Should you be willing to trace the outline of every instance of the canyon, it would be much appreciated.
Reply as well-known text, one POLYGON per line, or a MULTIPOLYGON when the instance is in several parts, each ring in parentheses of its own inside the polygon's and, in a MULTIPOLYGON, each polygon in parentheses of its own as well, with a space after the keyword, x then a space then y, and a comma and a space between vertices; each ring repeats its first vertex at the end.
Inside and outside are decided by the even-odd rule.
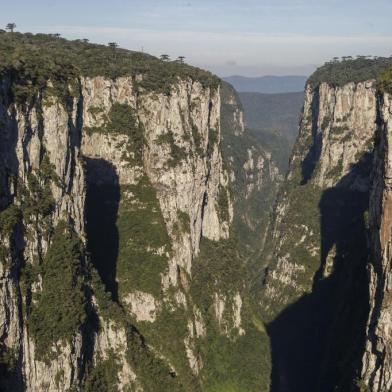
POLYGON ((388 59, 347 60, 322 66, 307 81, 299 130, 286 174, 268 144, 246 127, 240 97, 231 86, 210 73, 175 61, 164 61, 145 54, 41 34, 0 33, 0 313, 0 389, 6 391, 274 391, 388 391, 392 386, 390 341, 391 311, 389 270, 391 230, 390 207, 390 153, 391 81, 388 59))

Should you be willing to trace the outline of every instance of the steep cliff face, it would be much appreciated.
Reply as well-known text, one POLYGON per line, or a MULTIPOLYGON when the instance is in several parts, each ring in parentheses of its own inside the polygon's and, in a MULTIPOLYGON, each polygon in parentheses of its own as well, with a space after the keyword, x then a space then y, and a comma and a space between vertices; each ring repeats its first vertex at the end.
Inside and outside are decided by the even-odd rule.
MULTIPOLYGON (((232 166, 233 160, 222 152, 221 109, 226 107, 225 95, 222 104, 219 81, 211 75, 184 65, 161 62, 151 57, 119 50, 115 53, 108 49, 80 42, 72 43, 47 36, 13 35, 13 43, 22 46, 26 59, 1 64, 0 114, 0 221, 1 259, 0 358, 1 388, 6 390, 49 391, 83 390, 188 391, 229 389, 245 391, 269 390, 268 339, 262 324, 255 316, 247 296, 249 288, 248 271, 243 249, 232 222, 240 202, 232 193, 239 175, 247 182, 245 199, 264 186, 264 176, 271 181, 279 175, 268 155, 248 143, 241 166, 232 166), (237 365, 244 357, 253 359, 243 366, 237 365), (35 57, 37 47, 41 48, 41 57, 35 57)), ((224 131, 233 138, 243 138, 242 112, 234 97, 230 104, 236 108, 231 126, 224 131)), ((0 41, 0 49, 11 59, 19 54, 0 41)), ((250 231, 256 227, 243 215, 250 231)))
MULTIPOLYGON (((205 321, 189 292, 192 281, 192 263, 200 251, 201 238, 215 242, 229 237, 229 228, 232 218, 232 208, 227 189, 228 179, 222 165, 220 150, 220 102, 219 89, 204 89, 198 81, 180 81, 169 96, 155 93, 138 96, 134 91, 134 82, 129 78, 122 78, 112 81, 99 77, 82 81, 82 90, 84 97, 84 128, 88 131, 83 136, 81 151, 86 159, 88 192, 87 231, 93 263, 106 284, 106 289, 124 307, 144 336, 151 339, 157 349, 183 377, 190 380, 200 372, 203 365, 201 355, 197 352, 195 341, 206 336, 205 321), (112 216, 107 222, 109 212, 100 218, 96 213, 110 204, 117 203, 111 210, 112 216), (138 131, 144 137, 142 154, 138 147, 138 131), (134 134, 121 133, 122 120, 126 130, 133 126, 134 134), (219 205, 219 199, 224 199, 227 203, 219 205), (109 246, 105 246, 105 240, 109 240, 109 246)), ((241 320, 241 310, 227 305, 226 313, 237 312, 241 320)), ((234 328, 234 324, 228 320, 228 329, 234 328)), ((231 299, 224 297, 223 306, 231 299)))
POLYGON ((85 183, 79 149, 80 139, 80 115, 76 102, 68 110, 56 99, 49 105, 15 105, 10 98, 10 89, 13 83, 11 75, 4 75, 1 80, 1 207, 1 255, 2 297, 1 318, 1 350, 13 372, 24 371, 16 375, 17 385, 21 386, 23 377, 32 390, 51 388, 59 371, 63 374, 64 388, 69 388, 76 376, 77 361, 82 359, 81 331, 77 331, 64 345, 56 361, 47 364, 37 359, 48 359, 55 355, 62 337, 72 329, 76 320, 83 318, 83 310, 80 304, 84 284, 82 276, 77 277, 78 270, 83 268, 83 261, 74 266, 72 258, 79 259, 77 236, 81 244, 84 239, 84 213, 85 183), (66 317, 67 305, 70 311, 75 310, 74 319, 65 321, 63 326, 54 326, 48 318, 52 311, 69 291, 71 296, 64 299, 64 307, 59 309, 58 318, 66 317), (70 256, 70 265, 62 268, 60 258, 51 247, 55 240, 61 243, 60 247, 70 256), (53 286, 58 279, 65 279, 55 294, 53 286), (47 322, 52 330, 41 331, 42 324, 47 322), (47 335, 54 337, 51 345, 45 346, 47 335), (57 235, 52 231, 55 226, 58 231, 57 235), (48 305, 47 313, 41 311, 48 305), (66 225, 72 220, 72 228, 66 225), (51 305, 45 304, 50 299, 51 305))
POLYGON ((260 299, 260 304, 265 320, 270 320, 269 333, 271 338, 273 369, 273 389, 277 391, 300 390, 330 390, 335 387, 350 391, 359 375, 361 355, 364 345, 368 300, 366 269, 368 253, 368 226, 367 222, 373 142, 376 127, 377 109, 376 90, 371 80, 337 86, 323 82, 317 84, 307 83, 304 108, 300 126, 300 134, 293 151, 288 174, 277 201, 273 227, 263 257, 267 262, 260 299))
POLYGON ((392 106, 390 94, 384 93, 379 95, 379 112, 377 140, 375 151, 375 155, 373 175, 373 185, 370 200, 369 216, 371 235, 371 256, 369 266, 369 295, 370 310, 366 334, 366 347, 362 365, 361 384, 365 390, 374 391, 386 391, 392 389, 392 375, 391 340, 390 328, 391 324, 390 285, 390 259, 391 231, 390 207, 391 203, 391 154, 390 150, 391 134, 391 122, 392 106))
MULTIPOLYGON (((344 189, 365 194, 369 191, 369 170, 363 170, 359 163, 371 161, 369 156, 372 152, 376 117, 376 100, 375 89, 370 81, 356 84, 352 83, 339 87, 334 87, 324 83, 315 88, 310 85, 306 87, 304 109, 300 127, 300 134, 293 152, 289 172, 276 209, 275 225, 272 234, 274 245, 274 251, 277 256, 277 264, 269 274, 266 296, 279 310, 311 289, 315 273, 320 267, 320 255, 322 245, 320 241, 321 197, 327 189, 344 189), (303 258, 309 260, 305 264, 303 258)), ((324 258, 329 261, 320 272, 322 276, 327 277, 332 273, 333 267, 329 262, 333 260, 334 242, 325 250, 324 258)), ((265 303, 266 312, 271 308, 265 303)))

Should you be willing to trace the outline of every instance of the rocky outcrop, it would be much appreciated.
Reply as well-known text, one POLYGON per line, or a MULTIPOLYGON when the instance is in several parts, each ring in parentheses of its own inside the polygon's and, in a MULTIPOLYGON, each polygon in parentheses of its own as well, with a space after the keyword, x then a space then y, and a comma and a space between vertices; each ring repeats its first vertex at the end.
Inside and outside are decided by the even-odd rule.
MULTIPOLYGON (((78 362, 82 355, 80 334, 76 334, 70 342, 64 346, 56 361, 46 364, 38 360, 34 344, 28 331, 28 315, 25 311, 42 287, 42 282, 37 282, 30 287, 22 287, 21 270, 34 269, 42 262, 49 245, 49 230, 63 220, 72 220, 73 228, 83 241, 84 237, 84 215, 85 183, 79 147, 80 123, 80 114, 77 108, 77 101, 73 101, 72 110, 67 111, 58 99, 53 99, 50 105, 16 106, 10 99, 11 78, 7 75, 1 79, 0 93, 1 151, 1 220, 1 247, 2 251, 1 270, 1 350, 8 360, 8 365, 21 372, 16 378, 21 385, 23 379, 27 389, 32 391, 57 389, 59 380, 55 376, 61 372, 64 386, 62 390, 71 387, 76 379, 78 362)), ((47 346, 48 352, 55 350, 59 342, 53 342, 53 346, 47 346)))
POLYGON ((391 142, 391 121, 392 107, 390 95, 386 93, 379 96, 379 111, 377 143, 375 150, 375 159, 373 175, 373 185, 370 200, 369 219, 371 235, 371 245, 372 251, 369 266, 369 295, 370 311, 366 334, 367 338, 361 373, 361 385, 371 391, 389 391, 392 385, 391 328, 391 303, 390 294, 391 290, 390 275, 391 254, 390 250, 391 242, 391 152, 390 148, 391 142))
MULTIPOLYGON (((110 77, 91 75, 78 75, 58 86, 58 80, 48 80, 27 99, 14 71, 2 77, 0 89, 0 356, 1 387, 6 390, 49 391, 94 390, 98 382, 111 390, 197 391, 221 377, 221 367, 231 369, 232 379, 221 381, 226 386, 239 384, 270 375, 247 369, 241 377, 235 374, 235 356, 253 346, 250 342, 260 336, 260 327, 254 325, 245 295, 248 285, 240 248, 233 237, 233 220, 240 207, 232 192, 241 177, 248 183, 243 202, 254 196, 280 175, 268 154, 248 141, 242 164, 233 167, 233 159, 223 153, 221 94, 219 85, 206 85, 204 78, 179 77, 165 90, 143 88, 144 75, 110 77), (226 352, 226 356, 215 358, 208 345, 212 342, 226 352)), ((232 128, 225 127, 225 134, 240 140, 244 135, 241 109, 233 93, 228 104, 234 107, 232 128)), ((256 225, 247 211, 248 228, 255 231, 256 225)), ((265 354, 258 343, 256 356, 265 354)))
POLYGON ((368 300, 366 265, 369 253, 367 220, 372 164, 373 142, 376 129, 377 109, 376 89, 372 80, 335 86, 324 82, 317 84, 308 83, 305 93, 305 103, 300 125, 300 133, 294 148, 287 177, 278 197, 274 213, 272 229, 265 248, 263 260, 266 264, 259 302, 265 319, 270 321, 268 329, 271 339, 273 368, 272 375, 272 386, 276 391, 297 390, 327 391, 337 386, 343 390, 355 389, 355 380, 360 378, 361 358, 364 346, 368 300), (297 374, 308 374, 306 381, 297 374))
POLYGON ((294 149, 286 182, 280 194, 275 211, 274 226, 272 234, 276 264, 268 268, 267 282, 262 305, 267 313, 274 314, 307 292, 311 291, 315 274, 320 267, 320 257, 323 265, 328 256, 328 252, 333 250, 333 243, 330 249, 321 249, 324 245, 321 239, 320 224, 323 194, 332 189, 344 190, 366 194, 369 189, 369 170, 366 166, 371 160, 376 118, 376 96, 372 81, 358 83, 350 83, 340 87, 333 87, 323 83, 315 88, 310 84, 306 87, 304 108, 300 126, 300 134, 294 149), (307 213, 302 209, 308 209, 307 213))
POLYGON ((228 215, 228 220, 221 222, 218 216, 217 198, 221 187, 227 186, 228 179, 222 168, 222 160, 219 150, 220 126, 220 104, 219 91, 205 90, 198 82, 184 81, 177 85, 170 96, 151 94, 136 97, 131 78, 120 78, 113 83, 105 78, 83 79, 84 109, 84 128, 94 130, 102 126, 114 104, 127 105, 134 111, 136 120, 143 127, 145 140, 145 149, 142 161, 136 164, 129 161, 129 143, 126 135, 112 135, 102 132, 94 132, 83 135, 82 152, 88 159, 102 159, 112 164, 120 186, 136 184, 143 174, 147 175, 156 192, 167 229, 172 238, 173 253, 165 282, 177 286, 179 279, 177 272, 179 267, 190 273, 192 258, 198 254, 201 236, 215 240, 228 237, 228 230, 232 216, 228 215), (189 218, 183 230, 174 232, 180 212, 189 218), (98 113, 94 113, 94 108, 103 108, 98 113), (179 156, 173 157, 173 148, 179 156), (212 127, 216 135, 211 133, 212 127))

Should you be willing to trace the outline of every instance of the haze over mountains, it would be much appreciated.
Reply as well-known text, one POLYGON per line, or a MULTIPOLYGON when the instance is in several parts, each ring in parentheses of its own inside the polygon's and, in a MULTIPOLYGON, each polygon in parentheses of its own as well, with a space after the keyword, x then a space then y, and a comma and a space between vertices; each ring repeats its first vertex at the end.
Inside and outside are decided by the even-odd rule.
POLYGON ((279 93, 296 92, 303 91, 308 76, 288 75, 290 76, 269 76, 269 75, 257 77, 248 77, 236 75, 232 76, 225 77, 222 79, 229 83, 239 92, 255 92, 269 94, 279 93))
POLYGON ((257 77, 231 76, 223 79, 232 85, 237 91, 244 110, 245 126, 266 146, 273 152, 274 158, 283 172, 288 168, 288 162, 292 147, 298 134, 298 130, 299 118, 303 103, 304 94, 303 92, 307 77, 303 76, 265 76, 257 77))
POLYGON ((303 103, 304 93, 303 93, 306 77, 302 76, 266 76, 251 78, 240 76, 233 76, 224 79, 228 82, 237 90, 239 99, 243 105, 245 125, 252 134, 266 147, 272 152, 274 158, 282 172, 286 171, 288 167, 288 162, 294 142, 298 134, 298 130, 299 118, 303 103))
POLYGON ((246 126, 256 130, 277 131, 282 135, 286 137, 293 142, 298 134, 298 125, 300 112, 303 104, 304 93, 302 92, 294 92, 275 94, 266 94, 246 92, 239 93, 240 99, 243 105, 244 109, 245 120, 246 126))

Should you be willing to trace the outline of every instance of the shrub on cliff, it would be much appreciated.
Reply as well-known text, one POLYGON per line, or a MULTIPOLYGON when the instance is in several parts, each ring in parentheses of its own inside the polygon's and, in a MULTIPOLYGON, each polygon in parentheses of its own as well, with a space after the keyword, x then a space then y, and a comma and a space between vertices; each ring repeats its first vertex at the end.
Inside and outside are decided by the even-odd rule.
POLYGON ((82 244, 77 236, 65 222, 60 222, 56 228, 49 249, 41 266, 42 290, 33 295, 33 303, 29 323, 29 331, 33 337, 36 345, 36 354, 38 359, 50 360, 52 354, 51 349, 52 345, 60 340, 70 341, 85 319, 85 315, 83 287, 83 280, 81 270, 82 244))
POLYGON ((377 86, 380 92, 392 94, 392 66, 387 67, 378 78, 377 82, 377 86))

